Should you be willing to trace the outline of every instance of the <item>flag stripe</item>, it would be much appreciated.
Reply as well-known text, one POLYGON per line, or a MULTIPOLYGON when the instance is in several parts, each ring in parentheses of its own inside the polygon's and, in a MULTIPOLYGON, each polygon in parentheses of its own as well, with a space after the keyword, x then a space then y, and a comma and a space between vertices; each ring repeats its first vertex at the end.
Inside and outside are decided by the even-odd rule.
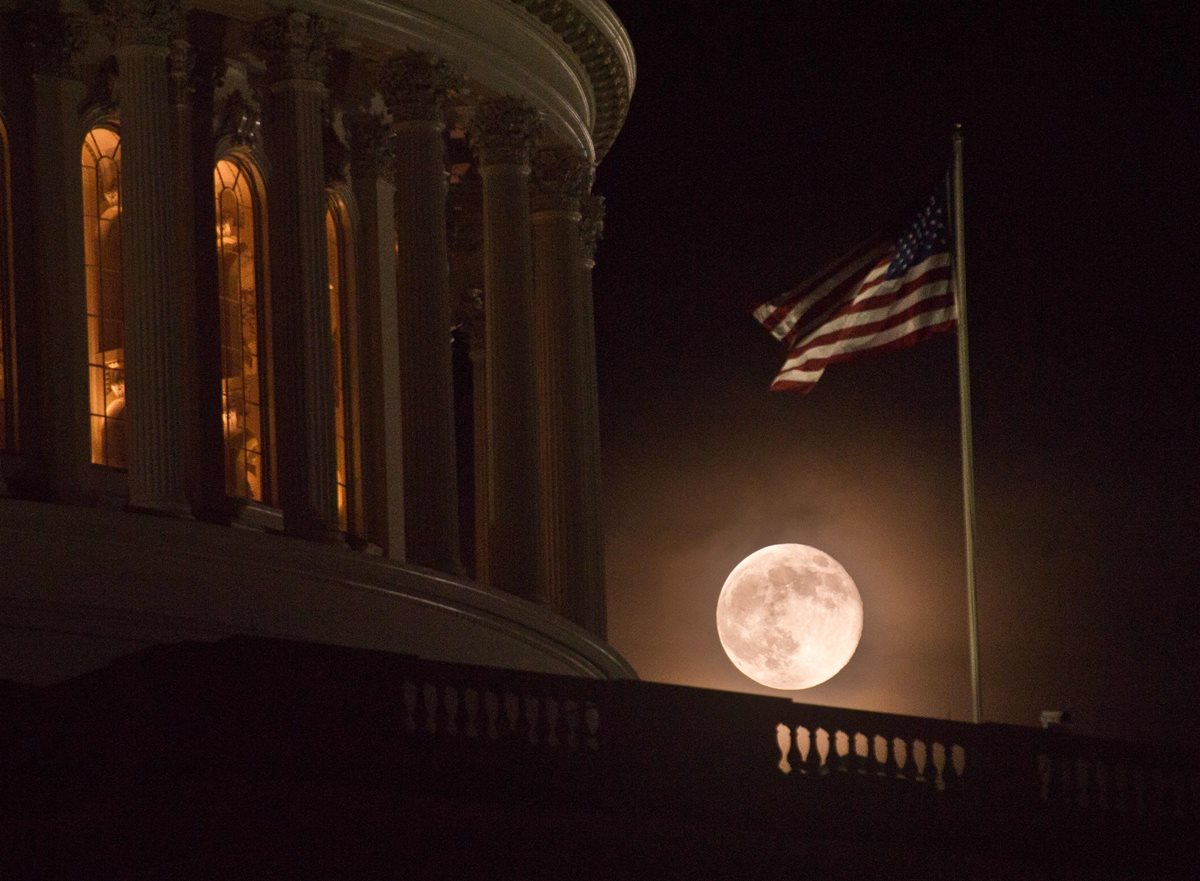
POLYGON ((803 394, 811 390, 829 364, 850 360, 865 353, 890 350, 915 344, 933 333, 954 330, 957 320, 946 231, 944 194, 936 193, 920 214, 889 247, 877 239, 868 241, 808 281, 753 311, 755 316, 770 332, 789 346, 786 360, 771 386, 772 390, 793 390, 803 394))

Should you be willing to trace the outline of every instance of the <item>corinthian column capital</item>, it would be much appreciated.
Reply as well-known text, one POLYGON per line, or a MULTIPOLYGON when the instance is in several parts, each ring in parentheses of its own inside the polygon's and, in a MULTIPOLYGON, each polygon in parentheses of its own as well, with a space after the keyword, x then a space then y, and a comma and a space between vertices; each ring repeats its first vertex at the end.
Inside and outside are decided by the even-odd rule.
POLYGON ((527 166, 533 145, 544 130, 544 124, 538 111, 524 99, 509 95, 486 101, 480 104, 473 115, 468 133, 471 145, 480 155, 481 165, 509 164, 527 166))
POLYGON ((445 102, 448 95, 461 86, 461 79, 443 59, 424 52, 407 50, 389 58, 383 63, 380 74, 380 91, 395 122, 416 121, 428 121, 442 123, 445 102))
POLYGON ((594 167, 583 154, 561 149, 546 148, 535 152, 532 163, 531 189, 534 211, 554 210, 578 212, 580 208, 580 199, 589 192, 594 179, 594 167))
POLYGON ((394 158, 389 128, 380 115, 363 110, 343 114, 343 123, 349 139, 351 176, 369 178, 381 176, 390 180, 394 158))
POLYGON ((309 13, 287 10, 257 22, 251 33, 251 44, 267 64, 272 80, 307 80, 323 82, 326 64, 333 39, 333 32, 329 22, 325 19, 309 13))
POLYGON ((168 48, 171 39, 179 30, 182 24, 182 3, 178 0, 89 0, 89 6, 100 18, 118 47, 140 45, 168 48))
POLYGON ((82 24, 77 19, 63 12, 57 3, 48 3, 43 0, 24 0, 20 6, 22 38, 29 49, 35 72, 55 76, 62 76, 74 73, 73 66, 84 43, 82 24))

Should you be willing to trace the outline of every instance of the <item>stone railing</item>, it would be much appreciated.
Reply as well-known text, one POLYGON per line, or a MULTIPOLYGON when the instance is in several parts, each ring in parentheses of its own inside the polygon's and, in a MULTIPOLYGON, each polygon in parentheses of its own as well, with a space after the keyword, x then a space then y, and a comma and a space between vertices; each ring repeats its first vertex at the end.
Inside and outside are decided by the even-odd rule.
POLYGON ((1108 814, 1155 820, 1200 822, 1200 767, 1191 762, 1181 762, 1173 751, 1160 752, 1126 743, 1072 735, 1058 731, 992 724, 979 725, 797 704, 775 730, 778 771, 801 781, 840 778, 856 781, 867 799, 871 789, 900 783, 1017 816, 1075 813, 1082 819, 1108 814))
POLYGON ((853 775, 903 781, 941 791, 962 789, 968 770, 968 756, 964 743, 970 740, 968 729, 934 720, 797 705, 796 719, 803 720, 798 724, 779 724, 775 732, 780 754, 778 766, 783 773, 811 777, 834 775, 853 775))

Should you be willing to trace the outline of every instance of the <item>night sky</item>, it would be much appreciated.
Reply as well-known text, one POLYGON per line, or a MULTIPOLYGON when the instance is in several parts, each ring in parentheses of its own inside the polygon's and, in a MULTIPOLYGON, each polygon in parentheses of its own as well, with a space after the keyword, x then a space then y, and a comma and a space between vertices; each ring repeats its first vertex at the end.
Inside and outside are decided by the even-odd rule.
POLYGON ((1199 551, 1195 240, 1198 235, 1196 157, 1200 152, 1195 4, 1145 3, 1111 14, 1089 5, 894 6, 815 3, 609 0, 632 34, 639 78, 627 124, 597 175, 609 212, 595 277, 611 642, 646 679, 744 692, 773 693, 740 674, 722 654, 713 617, 725 575, 745 556, 763 545, 797 541, 827 550, 854 576, 866 606, 862 644, 844 671, 822 686, 789 695, 800 701, 962 720, 970 716, 954 336, 948 333, 901 352, 830 368, 809 397, 767 392, 784 350, 748 316, 751 306, 792 286, 926 197, 949 165, 951 124, 961 121, 966 135, 967 261, 974 404, 980 630, 985 719, 1035 725, 1040 710, 1070 708, 1079 732, 1190 743, 1200 735, 1199 551))

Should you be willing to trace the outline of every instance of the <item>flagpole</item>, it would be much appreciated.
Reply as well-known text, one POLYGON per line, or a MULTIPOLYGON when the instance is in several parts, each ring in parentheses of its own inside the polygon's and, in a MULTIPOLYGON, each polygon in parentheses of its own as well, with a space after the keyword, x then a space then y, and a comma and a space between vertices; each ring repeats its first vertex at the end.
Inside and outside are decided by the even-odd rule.
POLYGON ((973 723, 981 723, 983 714, 980 675, 977 602, 975 578, 975 513, 967 311, 963 193, 963 138, 961 124, 955 124, 953 136, 953 167, 951 181, 955 248, 954 275, 958 325, 957 332, 962 477, 969 644, 973 723))

